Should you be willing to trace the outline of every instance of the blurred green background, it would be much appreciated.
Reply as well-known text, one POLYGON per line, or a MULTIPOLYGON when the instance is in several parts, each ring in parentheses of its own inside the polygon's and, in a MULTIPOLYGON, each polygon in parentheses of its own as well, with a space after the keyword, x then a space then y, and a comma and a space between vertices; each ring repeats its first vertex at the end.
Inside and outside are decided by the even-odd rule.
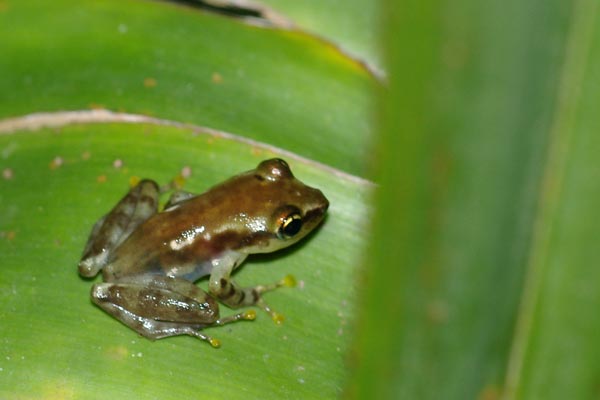
POLYGON ((598 100, 600 40, 596 1, 455 1, 267 1, 258 3, 266 19, 241 19, 181 3, 144 0, 69 1, 0 0, 0 397, 9 399, 204 398, 534 399, 597 398, 600 394, 600 353, 594 337, 600 327, 594 311, 600 305, 598 259, 600 185, 598 100), (299 245, 278 254, 251 258, 235 276, 242 285, 270 282, 292 272, 301 285, 267 294, 269 303, 287 317, 279 327, 260 312, 256 321, 206 330, 224 343, 220 350, 184 336, 150 343, 93 306, 88 298, 91 282, 78 278, 75 267, 92 224, 122 196, 133 177, 150 177, 163 183, 186 171, 186 189, 199 192, 236 173, 253 168, 260 160, 276 156, 287 159, 298 178, 323 190, 332 204, 324 226, 299 245))

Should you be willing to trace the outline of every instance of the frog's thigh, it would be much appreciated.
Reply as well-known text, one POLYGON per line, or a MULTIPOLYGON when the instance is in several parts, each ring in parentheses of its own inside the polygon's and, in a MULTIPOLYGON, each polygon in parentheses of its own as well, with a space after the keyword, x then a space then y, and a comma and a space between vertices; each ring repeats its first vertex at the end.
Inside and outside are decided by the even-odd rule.
POLYGON ((79 271, 82 276, 93 277, 103 268, 111 252, 121 243, 142 223, 157 212, 159 192, 158 185, 152 180, 142 180, 128 192, 112 210, 95 224, 90 235, 81 260, 79 264, 79 271))
POLYGON ((104 310, 135 331, 148 339, 155 340, 172 336, 184 335, 195 336, 206 341, 208 337, 199 331, 206 325, 194 325, 171 322, 158 321, 150 318, 146 318, 138 316, 119 306, 107 303, 101 306, 104 310))
POLYGON ((204 338, 203 334, 197 333, 199 329, 217 322, 219 313, 218 306, 214 300, 207 294, 190 282, 180 279, 174 279, 166 277, 153 277, 149 276, 109 283, 100 283, 93 286, 91 295, 94 302, 108 313, 139 333, 151 339, 157 339, 165 337, 185 334, 204 338))

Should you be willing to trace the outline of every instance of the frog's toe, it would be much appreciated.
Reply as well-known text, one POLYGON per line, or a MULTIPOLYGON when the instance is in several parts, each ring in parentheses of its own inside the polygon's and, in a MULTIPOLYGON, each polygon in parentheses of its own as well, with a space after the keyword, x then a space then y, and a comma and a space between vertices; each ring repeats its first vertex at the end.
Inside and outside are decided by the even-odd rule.
POLYGON ((291 275, 287 275, 279 281, 278 286, 281 287, 295 287, 297 284, 297 282, 294 276, 290 274, 291 275))
POLYGON ((259 299, 256 303, 256 305, 266 312, 277 325, 281 325, 284 322, 285 318, 283 315, 275 311, 261 298, 259 298, 259 299))
POLYGON ((256 311, 254 310, 249 310, 243 313, 242 314, 242 318, 246 320, 255 320, 256 318, 256 311))
POLYGON ((91 255, 88 257, 81 260, 78 265, 78 269, 80 276, 87 278, 92 278, 97 275, 106 263, 107 255, 106 253, 101 253, 96 255, 91 255))
POLYGON ((280 325, 284 323, 285 317, 281 314, 276 312, 272 312, 271 315, 271 317, 272 319, 275 324, 280 325))
POLYGON ((193 336, 204 341, 208 343, 214 348, 218 348, 222 345, 220 340, 207 335, 203 333, 198 329, 194 329, 186 332, 188 335, 193 336))
POLYGON ((214 325, 218 325, 220 326, 229 323, 242 320, 247 320, 251 321, 256 319, 256 311, 252 310, 248 310, 243 312, 232 315, 227 317, 221 318, 214 322, 214 325))

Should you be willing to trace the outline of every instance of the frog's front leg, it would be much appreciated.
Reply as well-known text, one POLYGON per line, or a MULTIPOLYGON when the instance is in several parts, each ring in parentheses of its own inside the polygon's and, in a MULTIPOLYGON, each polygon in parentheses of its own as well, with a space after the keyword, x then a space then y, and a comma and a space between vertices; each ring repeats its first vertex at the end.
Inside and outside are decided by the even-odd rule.
POLYGON ((255 315, 252 311, 237 314, 224 318, 219 318, 219 307, 215 300, 205 292, 192 283, 183 279, 149 275, 123 278, 115 282, 100 283, 93 286, 91 295, 94 302, 108 313, 143 336, 153 340, 176 335, 190 335, 209 342, 213 347, 219 347, 219 341, 200 332, 204 327, 220 325, 239 320, 253 320, 255 315))
POLYGON ((277 325, 283 322, 283 316, 270 308, 262 298, 262 294, 280 287, 292 287, 296 284, 294 279, 290 274, 279 281, 268 285, 260 285, 249 287, 241 287, 234 281, 230 277, 233 270, 244 260, 245 256, 235 252, 230 252, 213 264, 213 269, 209 281, 209 292, 229 307, 236 308, 244 306, 256 305, 268 313, 277 325))
POLYGON ((94 277, 106 265, 113 250, 121 243, 142 223, 157 212, 159 192, 159 186, 153 180, 142 180, 127 193, 112 210, 98 221, 94 226, 84 250, 82 258, 79 264, 79 274, 85 277, 94 277))

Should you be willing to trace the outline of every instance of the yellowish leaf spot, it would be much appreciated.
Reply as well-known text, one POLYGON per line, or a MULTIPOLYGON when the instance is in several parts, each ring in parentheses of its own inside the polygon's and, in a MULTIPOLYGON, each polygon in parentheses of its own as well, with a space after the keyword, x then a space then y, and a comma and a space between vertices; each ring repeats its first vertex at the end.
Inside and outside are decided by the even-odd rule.
POLYGON ((81 397, 77 395, 75 389, 72 384, 65 381, 61 379, 57 381, 48 381, 43 384, 42 389, 42 395, 39 399, 46 400, 69 400, 81 397))
POLYGON ((212 75, 211 79, 213 83, 218 84, 222 83, 223 79, 220 73, 214 72, 212 75))
POLYGON ((439 324, 444 323, 448 320, 448 307, 445 301, 439 300, 432 300, 427 306, 427 313, 428 317, 431 322, 439 324))
POLYGON ((482 391, 479 394, 477 398, 479 400, 496 400, 500 399, 501 396, 500 391, 498 387, 491 385, 489 385, 484 387, 482 391))
POLYGON ((129 352, 127 348, 123 346, 111 346, 106 349, 105 354, 107 357, 113 360, 120 361, 124 360, 129 354, 129 352))
POLYGON ((6 239, 10 241, 14 240, 16 233, 13 231, 9 231, 7 232, 0 232, 0 237, 6 238, 6 239))
POLYGON ((102 110, 106 108, 105 105, 101 104, 94 103, 90 103, 88 106, 90 109, 95 110, 102 110))
POLYGON ((130 176, 129 183, 130 187, 134 187, 135 186, 139 183, 141 179, 137 176, 132 176, 131 178, 130 176))
POLYGON ((156 87, 157 83, 156 79, 150 77, 146 77, 148 78, 145 78, 143 83, 144 87, 149 88, 151 88, 156 87))

